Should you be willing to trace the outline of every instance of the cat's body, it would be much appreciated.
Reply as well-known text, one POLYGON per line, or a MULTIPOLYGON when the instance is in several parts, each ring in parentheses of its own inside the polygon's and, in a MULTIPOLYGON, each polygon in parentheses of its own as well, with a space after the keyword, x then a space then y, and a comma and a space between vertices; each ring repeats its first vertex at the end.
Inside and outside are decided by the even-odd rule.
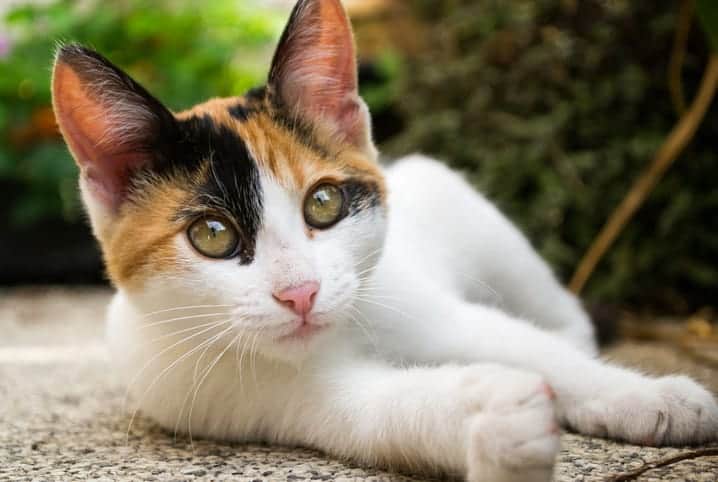
MULTIPOLYGON (((507 480, 515 480, 515 466, 542 464, 546 470, 557 446, 550 392, 544 392, 546 380, 570 406, 560 406, 559 415, 566 422, 592 433, 647 443, 685 443, 696 437, 707 439, 716 419, 704 418, 705 428, 696 425, 702 415, 691 408, 710 403, 710 396, 686 379, 652 381, 634 373, 594 361, 595 348, 590 323, 574 297, 562 288, 516 228, 457 175, 435 161, 415 155, 386 170, 390 210, 383 255, 367 278, 367 290, 355 302, 355 323, 320 334, 320 348, 291 364, 255 353, 251 337, 245 341, 246 352, 237 354, 229 335, 175 363, 199 344, 191 340, 170 348, 190 333, 207 309, 181 310, 179 314, 188 318, 170 324, 180 335, 168 338, 166 325, 144 327, 155 320, 143 315, 168 306, 184 306, 172 294, 183 289, 173 287, 165 300, 154 293, 149 302, 138 304, 137 296, 118 294, 109 315, 109 338, 116 359, 128 363, 123 371, 142 410, 169 430, 201 437, 235 440, 258 440, 310 446, 368 463, 424 469, 434 467, 459 473, 468 468, 459 434, 465 418, 485 416, 484 410, 464 406, 474 399, 497 400, 495 417, 489 411, 487 435, 496 451, 486 456, 509 467, 507 480), (521 369, 516 372, 497 365, 472 365, 479 362, 496 362, 521 369), (661 421, 670 411, 686 418, 661 421), (555 335, 547 336, 531 327, 532 323, 555 335), (428 223, 436 230, 424 238, 428 223), (656 411, 647 411, 642 402, 649 402, 656 411)), ((197 304, 217 302, 211 297, 193 299, 197 304)), ((201 338, 222 332, 217 327, 201 338)))
POLYGON ((460 177, 437 162, 415 155, 383 170, 377 165, 366 109, 356 93, 356 68, 349 24, 338 0, 302 0, 297 4, 274 59, 267 88, 238 99, 215 99, 175 116, 119 70, 95 53, 74 45, 60 49, 52 88, 59 124, 80 167, 83 196, 118 292, 109 311, 108 340, 120 373, 126 378, 133 406, 169 430, 198 437, 304 445, 364 463, 443 472, 486 481, 548 480, 558 448, 558 421, 583 433, 649 444, 697 443, 717 438, 718 405, 707 391, 686 377, 653 379, 597 360, 590 322, 575 298, 563 289, 517 229, 460 177))

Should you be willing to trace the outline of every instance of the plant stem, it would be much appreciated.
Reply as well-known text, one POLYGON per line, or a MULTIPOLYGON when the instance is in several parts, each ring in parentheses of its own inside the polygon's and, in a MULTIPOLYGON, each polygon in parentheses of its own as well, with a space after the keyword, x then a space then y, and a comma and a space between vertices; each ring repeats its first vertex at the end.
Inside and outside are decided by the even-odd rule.
POLYGON ((708 109, 718 86, 718 53, 712 53, 704 73, 699 90, 691 105, 672 130, 657 153, 652 163, 634 183, 627 195, 613 212, 595 239, 579 264, 569 284, 569 288, 577 295, 581 291, 600 260, 638 209, 673 162, 681 153, 693 137, 708 109))

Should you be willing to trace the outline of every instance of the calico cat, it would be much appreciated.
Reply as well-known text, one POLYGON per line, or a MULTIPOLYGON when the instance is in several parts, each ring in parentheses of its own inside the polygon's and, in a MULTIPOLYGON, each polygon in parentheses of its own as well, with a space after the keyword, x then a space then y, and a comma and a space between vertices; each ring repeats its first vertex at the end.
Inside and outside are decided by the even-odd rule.
POLYGON ((686 376, 652 378, 598 360, 591 325, 579 302, 559 284, 519 231, 458 175, 433 160, 415 154, 383 169, 371 140, 369 112, 357 92, 357 72, 351 26, 339 0, 299 0, 273 57, 267 85, 242 97, 215 99, 175 115, 103 56, 75 44, 59 47, 53 76, 53 102, 60 129, 81 170, 80 190, 117 293, 108 314, 108 338, 114 359, 140 411, 168 429, 193 436, 308 446, 361 463, 454 475, 482 481, 549 480, 559 446, 559 424, 586 434, 650 445, 693 444, 717 439, 718 405, 711 394, 686 376))

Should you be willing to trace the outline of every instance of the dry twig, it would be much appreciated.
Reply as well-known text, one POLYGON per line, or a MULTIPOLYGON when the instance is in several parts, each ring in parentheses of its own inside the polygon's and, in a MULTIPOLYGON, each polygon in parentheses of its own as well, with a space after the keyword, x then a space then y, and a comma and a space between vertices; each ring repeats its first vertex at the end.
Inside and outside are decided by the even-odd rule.
POLYGON ((681 153, 693 137, 703 119, 718 86, 718 54, 713 53, 710 57, 697 94, 690 107, 675 126, 657 153, 652 163, 635 182, 626 196, 614 211, 585 254, 568 285, 574 293, 579 293, 603 256, 613 243, 628 222, 673 162, 681 153))
POLYGON ((647 463, 637 469, 619 474, 613 475, 606 479, 606 482, 620 482, 634 480, 644 473, 649 470, 674 464, 686 460, 710 456, 718 456, 718 447, 712 447, 710 448, 700 449, 670 457, 647 463))

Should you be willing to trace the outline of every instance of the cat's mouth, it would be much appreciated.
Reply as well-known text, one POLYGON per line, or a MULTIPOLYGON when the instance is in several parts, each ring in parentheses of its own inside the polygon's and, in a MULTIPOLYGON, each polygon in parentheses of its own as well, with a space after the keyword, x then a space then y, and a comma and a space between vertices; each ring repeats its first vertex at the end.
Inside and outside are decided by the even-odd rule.
POLYGON ((300 321, 294 329, 289 333, 281 336, 277 338, 277 341, 282 342, 294 341, 307 340, 313 337, 318 333, 325 330, 328 326, 305 321, 300 321))
POLYGON ((329 328, 330 324, 322 320, 318 312, 313 314, 299 318, 285 324, 283 331, 276 339, 279 342, 306 341, 314 337, 319 333, 325 331, 329 328))

